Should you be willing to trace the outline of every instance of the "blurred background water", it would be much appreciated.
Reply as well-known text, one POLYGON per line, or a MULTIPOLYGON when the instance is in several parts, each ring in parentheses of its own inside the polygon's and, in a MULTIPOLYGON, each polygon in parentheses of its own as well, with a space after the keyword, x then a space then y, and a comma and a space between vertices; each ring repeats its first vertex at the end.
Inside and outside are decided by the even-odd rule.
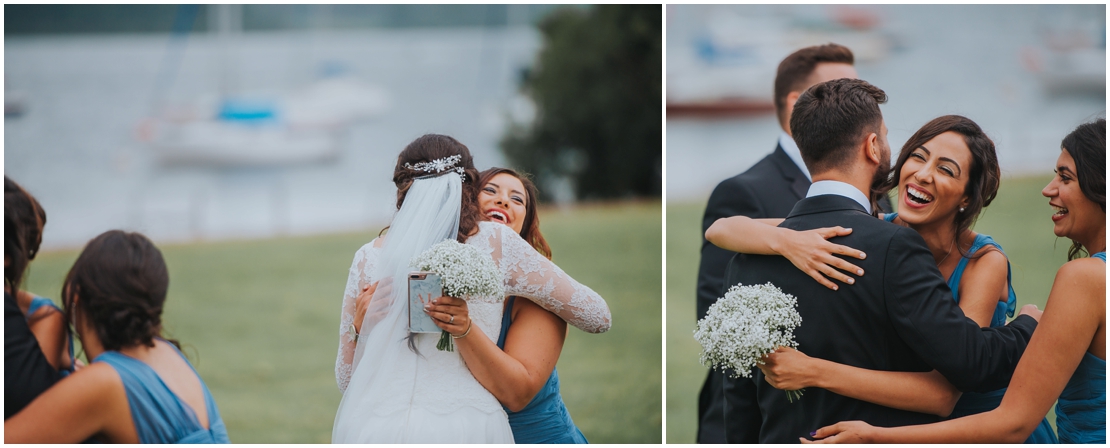
POLYGON ((415 137, 430 132, 453 135, 470 148, 479 169, 506 164, 497 144, 511 120, 528 122, 535 106, 517 90, 542 43, 535 23, 554 6, 530 5, 414 7, 402 5, 202 6, 197 11, 165 5, 129 9, 127 15, 73 6, 47 11, 28 5, 6 8, 4 171, 37 197, 49 214, 42 245, 47 249, 78 247, 107 228, 139 230, 160 242, 315 233, 361 228, 387 223, 396 201, 391 177, 396 154, 415 137), (205 148, 241 153, 239 158, 203 157, 205 148))
POLYGON ((673 201, 703 201, 718 182, 743 171, 773 150, 780 130, 771 103, 775 69, 783 57, 801 47, 833 41, 853 48, 860 77, 885 90, 890 100, 882 108, 894 157, 907 138, 929 119, 946 114, 962 114, 976 121, 995 141, 1004 176, 1051 173, 1061 139, 1077 125, 1105 113, 1105 5, 871 5, 849 6, 797 5, 667 5, 667 199, 673 201))

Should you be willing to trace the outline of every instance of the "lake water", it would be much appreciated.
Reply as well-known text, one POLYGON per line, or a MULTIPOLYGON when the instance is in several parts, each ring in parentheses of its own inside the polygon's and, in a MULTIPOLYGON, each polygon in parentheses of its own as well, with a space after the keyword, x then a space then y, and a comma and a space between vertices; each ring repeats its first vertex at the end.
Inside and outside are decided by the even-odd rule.
MULTIPOLYGON (((1065 7, 988 5, 984 6, 933 5, 929 6, 871 6, 881 16, 880 31, 896 38, 899 47, 879 61, 856 63, 860 77, 885 90, 890 100, 882 108, 894 157, 908 137, 930 119, 946 114, 962 114, 976 121, 995 142, 1004 176, 1050 173, 1059 151, 1060 140, 1077 125, 1105 113, 1105 92, 1081 95, 1050 95, 1023 62, 1023 54, 1045 47, 1041 37, 1046 30, 1072 29, 1090 37, 1105 50, 1105 6, 1087 5, 1065 7)), ((773 113, 752 118, 718 119, 668 119, 666 137, 666 194, 669 201, 705 201, 716 183, 743 171, 774 149, 780 129, 773 113)), ((668 56, 692 44, 699 29, 698 18, 728 13, 775 19, 786 16, 823 16, 825 7, 786 5, 770 7, 670 5, 666 11, 674 16, 668 20, 668 56)), ((765 80, 767 92, 772 91, 773 76, 765 80)))
POLYGON ((390 179, 398 152, 415 137, 430 132, 452 135, 469 146, 479 169, 506 164, 497 146, 512 110, 519 110, 518 72, 531 64, 540 45, 540 34, 531 27, 500 29, 422 29, 249 33, 237 36, 225 59, 219 39, 207 34, 190 35, 179 59, 171 58, 170 35, 62 36, 5 39, 5 78, 7 91, 18 93, 28 108, 25 115, 4 121, 4 172, 36 196, 49 214, 43 242, 45 249, 79 246, 104 230, 119 228, 142 231, 159 242, 263 237, 280 234, 305 234, 383 226, 392 214, 396 191, 390 179), (324 65, 343 66, 353 78, 385 89, 392 105, 381 116, 349 127, 341 141, 341 154, 335 162, 280 168, 231 168, 167 167, 158 163, 149 146, 135 137, 138 125, 150 112, 160 72, 175 73, 173 84, 161 91, 173 103, 219 92, 222 79, 238 92, 282 93, 310 84, 324 65), (177 60, 178 70, 165 69, 177 60))

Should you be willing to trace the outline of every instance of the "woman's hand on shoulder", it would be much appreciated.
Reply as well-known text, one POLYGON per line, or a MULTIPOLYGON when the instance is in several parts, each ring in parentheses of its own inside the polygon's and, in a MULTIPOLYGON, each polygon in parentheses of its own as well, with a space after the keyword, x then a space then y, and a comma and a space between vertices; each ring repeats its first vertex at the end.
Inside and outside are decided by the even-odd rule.
POLYGON ((844 272, 859 276, 864 274, 862 269, 847 261, 833 255, 840 255, 865 260, 866 254, 859 250, 850 247, 829 242, 831 238, 849 235, 853 229, 836 226, 803 231, 788 231, 780 247, 776 247, 776 252, 787 258, 795 266, 827 288, 836 290, 840 287, 833 280, 848 284, 854 284, 854 278, 844 272))

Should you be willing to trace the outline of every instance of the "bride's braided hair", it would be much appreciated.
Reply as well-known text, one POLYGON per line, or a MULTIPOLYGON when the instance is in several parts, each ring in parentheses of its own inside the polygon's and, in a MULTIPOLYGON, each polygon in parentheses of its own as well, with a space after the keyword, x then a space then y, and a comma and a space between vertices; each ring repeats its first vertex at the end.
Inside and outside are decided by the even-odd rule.
POLYGON ((477 202, 477 188, 476 184, 479 174, 474 166, 472 157, 467 147, 450 136, 435 134, 426 134, 414 140, 399 154, 393 177, 393 181, 397 187, 397 208, 400 209, 415 178, 428 175, 428 172, 406 167, 459 155, 461 159, 453 166, 463 168, 463 176, 458 241, 465 242, 468 237, 476 233, 481 214, 477 202))

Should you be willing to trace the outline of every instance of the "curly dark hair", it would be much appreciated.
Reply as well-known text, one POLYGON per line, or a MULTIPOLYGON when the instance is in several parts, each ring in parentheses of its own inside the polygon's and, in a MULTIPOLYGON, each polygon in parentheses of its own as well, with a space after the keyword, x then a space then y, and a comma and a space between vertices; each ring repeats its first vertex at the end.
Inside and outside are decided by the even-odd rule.
POLYGON ((34 259, 40 247, 43 229, 46 223, 46 213, 34 197, 7 176, 5 176, 5 211, 4 215, 5 225, 4 235, 6 264, 5 269, 5 283, 11 294, 16 295, 30 261, 34 259))
POLYGON ((74 263, 65 280, 62 295, 68 321, 73 323, 78 315, 83 324, 92 326, 105 350, 118 350, 139 345, 154 347, 154 338, 162 335, 161 317, 169 283, 168 271, 161 252, 148 238, 139 233, 111 230, 96 237, 89 242, 74 263))
POLYGON ((479 174, 473 163, 473 159, 467 147, 457 140, 449 136, 436 134, 425 134, 407 145, 398 157, 393 177, 393 181, 397 187, 397 200, 396 205, 399 210, 415 178, 430 174, 426 172, 405 168, 406 164, 414 165, 418 163, 427 162, 457 155, 461 156, 461 160, 455 165, 464 169, 464 178, 462 186, 462 203, 460 213, 458 241, 465 242, 467 238, 477 232, 478 224, 482 219, 477 202, 478 191, 476 184, 479 174))
POLYGON ((538 189, 527 175, 508 168, 493 167, 481 172, 479 178, 478 184, 481 189, 494 177, 499 174, 508 174, 518 179, 523 184, 527 198, 525 207, 526 213, 522 226, 521 237, 546 258, 551 259, 552 255, 550 247, 540 231, 540 219, 538 215, 538 189))
MULTIPOLYGON (((1062 149, 1067 151, 1074 161, 1076 166, 1076 177, 1082 192, 1087 198, 1099 205, 1105 213, 1105 184, 1106 172, 1105 153, 1106 121, 1103 117, 1092 122, 1081 124, 1064 138, 1061 143, 1062 149)), ((1071 260, 1082 255, 1085 251, 1080 243, 1074 241, 1068 253, 1068 259, 1071 260)))
MULTIPOLYGON (((955 233, 957 237, 974 224, 983 209, 993 201, 999 188, 1001 174, 994 143, 974 121, 960 115, 946 115, 934 119, 924 125, 909 138, 903 146, 891 174, 871 195, 885 195, 898 185, 901 170, 913 151, 937 136, 946 132, 954 132, 961 135, 971 154, 971 162, 965 193, 968 197, 968 205, 955 215, 955 233)), ((963 248, 956 245, 962 256, 968 257, 963 248)), ((979 257, 989 251, 979 251, 979 257)))

